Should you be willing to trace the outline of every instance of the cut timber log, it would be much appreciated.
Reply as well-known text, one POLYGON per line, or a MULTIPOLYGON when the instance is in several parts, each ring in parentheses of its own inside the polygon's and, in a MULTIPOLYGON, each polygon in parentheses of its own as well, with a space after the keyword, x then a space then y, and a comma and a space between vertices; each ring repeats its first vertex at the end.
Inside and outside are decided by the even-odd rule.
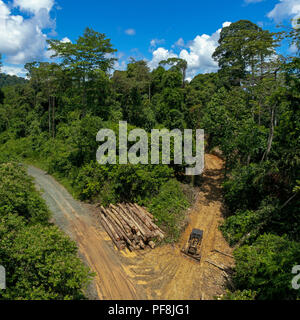
MULTIPOLYGON (((125 233, 125 231, 117 224, 114 225, 116 231, 121 238, 123 238, 124 242, 128 244, 129 246, 133 244, 132 243, 131 241, 125 233)), ((107 210, 105 211, 109 212, 111 211, 107 210)), ((110 217, 112 216, 107 216, 110 217)))
POLYGON ((103 209, 105 208, 101 209, 104 211, 102 212, 105 212, 106 217, 109 217, 113 224, 117 225, 118 226, 122 229, 124 229, 122 224, 120 222, 115 216, 109 209, 103 209))
POLYGON ((98 205, 100 211, 99 218, 104 228, 118 249, 121 250, 127 247, 130 251, 142 249, 143 251, 148 246, 153 249, 155 248, 154 240, 160 239, 164 239, 164 233, 153 221, 153 216, 143 208, 136 204, 125 203, 116 205, 111 204, 108 208, 98 205))
POLYGON ((119 235, 118 235, 108 219, 103 215, 102 218, 105 222, 111 231, 111 232, 116 240, 117 241, 121 241, 121 239, 119 235))
POLYGON ((112 220, 113 218, 114 223, 119 227, 122 233, 127 238, 128 238, 130 234, 130 230, 124 227, 124 226, 120 220, 119 220, 118 216, 114 214, 113 210, 106 209, 106 211, 109 215, 112 220), (126 231, 126 230, 128 230, 128 235, 126 231))
POLYGON ((145 224, 144 219, 140 216, 141 214, 137 208, 135 208, 137 207, 131 204, 127 204, 128 209, 129 209, 131 213, 132 212, 134 217, 136 218, 139 223, 139 224, 143 225, 143 227, 149 234, 152 233, 152 230, 145 224))
POLYGON ((127 224, 130 228, 130 229, 136 233, 137 233, 137 228, 131 218, 126 214, 126 210, 123 210, 122 207, 119 206, 117 209, 118 213, 120 214, 122 218, 127 224))
POLYGON ((149 241, 148 245, 152 248, 150 249, 154 249, 155 247, 155 243, 153 241, 149 241))
POLYGON ((151 223, 151 221, 149 217, 141 210, 136 209, 133 205, 131 206, 128 205, 128 207, 132 208, 132 209, 138 217, 147 227, 150 231, 153 231, 157 229, 158 227, 151 223))
POLYGON ((149 212, 147 211, 142 207, 135 203, 134 206, 135 206, 137 210, 142 210, 143 209, 151 220, 154 220, 154 216, 149 212))
POLYGON ((141 249, 145 249, 146 246, 145 245, 143 241, 141 239, 139 243, 141 249))
POLYGON ((100 220, 102 225, 107 233, 108 234, 115 245, 119 250, 123 250, 122 246, 115 238, 111 232, 110 228, 107 225, 104 219, 101 218, 100 220))
POLYGON ((146 210, 143 208, 139 206, 137 207, 140 209, 136 211, 140 213, 138 214, 143 217, 142 221, 144 222, 151 231, 155 231, 156 232, 155 236, 158 236, 161 240, 164 239, 164 235, 161 229, 156 225, 152 222, 146 210))
POLYGON ((146 212, 142 207, 140 207, 133 205, 129 205, 134 208, 136 213, 145 224, 146 222, 149 226, 147 227, 151 230, 157 228, 157 226, 154 226, 152 223, 151 219, 146 212))
POLYGON ((215 263, 209 260, 204 261, 216 267, 225 272, 226 272, 226 267, 222 265, 222 266, 215 263))
POLYGON ((123 227, 123 228, 128 236, 132 233, 130 228, 126 222, 118 212, 110 205, 110 211, 115 215, 116 219, 120 222, 123 227))
POLYGON ((125 205, 128 211, 127 211, 131 216, 136 226, 140 232, 142 236, 144 241, 147 241, 148 238, 151 237, 152 234, 150 230, 148 228, 148 231, 146 225, 143 224, 141 220, 137 217, 135 213, 129 205, 125 205))
POLYGON ((232 255, 225 253, 216 249, 215 249, 211 251, 216 252, 229 257, 232 258, 234 258, 232 255))

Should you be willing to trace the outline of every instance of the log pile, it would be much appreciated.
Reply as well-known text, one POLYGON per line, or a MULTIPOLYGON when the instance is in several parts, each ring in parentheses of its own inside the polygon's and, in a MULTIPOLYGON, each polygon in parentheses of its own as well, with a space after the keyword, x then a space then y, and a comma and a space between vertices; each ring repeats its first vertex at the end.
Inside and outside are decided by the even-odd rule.
POLYGON ((154 222, 154 217, 144 208, 136 204, 130 204, 126 204, 110 205, 107 209, 102 206, 99 206, 100 210, 100 221, 103 227, 115 245, 119 250, 123 250, 127 247, 131 251, 144 249, 148 246, 153 249, 155 248, 154 240, 162 240, 164 237, 164 233, 154 222))

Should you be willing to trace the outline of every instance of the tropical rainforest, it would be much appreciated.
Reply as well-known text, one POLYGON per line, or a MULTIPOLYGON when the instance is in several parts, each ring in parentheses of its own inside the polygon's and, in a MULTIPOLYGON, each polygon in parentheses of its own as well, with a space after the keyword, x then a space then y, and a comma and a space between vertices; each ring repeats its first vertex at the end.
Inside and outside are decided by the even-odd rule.
POLYGON ((76 255, 76 245, 56 227, 49 222, 50 213, 26 172, 24 164, 28 163, 37 165, 56 177, 80 200, 101 203, 136 202, 147 207, 167 234, 167 242, 175 242, 179 237, 186 210, 193 202, 187 191, 195 186, 201 188, 201 178, 191 179, 184 175, 186 165, 99 165, 96 161, 96 152, 99 145, 96 141, 97 132, 102 128, 109 128, 118 133, 119 121, 127 121, 129 129, 143 128, 150 134, 152 128, 183 129, 205 129, 205 152, 218 152, 225 161, 223 189, 225 223, 220 227, 227 241, 234 247, 235 267, 232 277, 234 289, 229 290, 226 299, 256 299, 260 300, 283 299, 300 299, 300 291, 292 288, 292 268, 300 263, 300 174, 300 29, 292 29, 284 32, 272 33, 247 20, 240 20, 222 29, 218 46, 213 56, 219 65, 219 72, 197 75, 190 81, 186 80, 187 62, 177 57, 162 61, 156 69, 150 70, 146 61, 131 59, 125 71, 113 70, 115 49, 107 36, 88 27, 74 44, 49 39, 49 47, 56 62, 33 62, 25 64, 28 81, 6 81, 1 76, 0 120, 0 263, 7 266, 9 289, 0 293, 0 299, 81 299, 92 275, 76 255), (279 55, 281 44, 287 42, 298 47, 298 51, 292 56, 279 55))

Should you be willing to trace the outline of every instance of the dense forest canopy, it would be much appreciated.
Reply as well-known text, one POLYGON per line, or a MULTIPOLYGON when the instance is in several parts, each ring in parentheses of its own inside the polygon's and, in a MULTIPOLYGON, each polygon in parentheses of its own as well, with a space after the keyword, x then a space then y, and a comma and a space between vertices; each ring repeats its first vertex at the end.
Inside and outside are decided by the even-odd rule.
MULTIPOLYGON (((18 84, 23 84, 27 81, 24 78, 15 76, 16 75, 10 75, 3 73, 0 72, 0 89, 3 87, 8 86, 10 86, 18 84)), ((0 93, 0 101, 1 103, 3 98, 3 94, 1 91, 0 93)), ((2 61, 1 63, 1 58, 2 56, 0 52, 0 70, 1 72, 2 61)))
MULTIPOLYGON (((219 72, 197 75, 190 82, 186 81, 187 62, 181 59, 169 59, 161 62, 156 69, 150 70, 146 62, 132 59, 124 71, 112 70, 114 59, 111 55, 116 51, 105 35, 88 28, 75 43, 65 43, 55 40, 49 41, 49 48, 58 59, 53 62, 33 62, 26 65, 29 81, 2 88, 3 98, 0 105, 0 162, 6 163, 0 169, 11 176, 13 170, 20 176, 20 169, 14 169, 8 163, 14 161, 24 161, 36 163, 67 182, 79 199, 107 204, 122 201, 134 201, 147 206, 167 233, 169 241, 176 241, 179 236, 185 210, 192 201, 182 186, 193 182, 201 188, 201 179, 189 180, 183 173, 186 165, 125 165, 103 166, 96 163, 96 134, 102 128, 111 128, 117 133, 119 120, 128 121, 130 129, 137 127, 150 131, 154 128, 204 129, 206 134, 206 152, 219 149, 226 164, 223 187, 226 217, 222 230, 226 238, 235 249, 236 265, 233 280, 235 290, 227 294, 229 299, 300 299, 299 292, 291 287, 292 267, 300 263, 299 191, 300 187, 300 59, 299 55, 300 29, 293 29, 289 32, 276 34, 263 29, 250 21, 242 20, 223 28, 220 36, 219 45, 213 56, 219 65, 219 72), (283 37, 299 47, 295 56, 285 57, 275 53, 283 37)), ((51 232, 60 237, 55 229, 40 229, 35 227, 35 223, 23 219, 39 220, 47 213, 42 204, 41 213, 31 212, 21 212, 0 202, 1 228, 8 229, 15 223, 18 227, 18 235, 11 246, 18 246, 30 236, 26 228, 33 228, 31 237, 39 237, 40 232, 51 232)), ((8 259, 11 248, 0 247, 0 259, 8 259)), ((20 297, 26 298, 26 291, 8 292, 8 298, 20 297)), ((74 296, 74 291, 58 292, 51 297, 74 296)), ((78 272, 83 283, 88 276, 81 268, 78 272)), ((11 233, 0 233, 0 243, 11 233)), ((69 255, 74 251, 69 243, 69 255)))
POLYGON ((2 88, 6 86, 12 86, 18 84, 23 84, 27 81, 24 78, 15 76, 16 75, 9 75, 4 73, 0 73, 0 88, 2 88))

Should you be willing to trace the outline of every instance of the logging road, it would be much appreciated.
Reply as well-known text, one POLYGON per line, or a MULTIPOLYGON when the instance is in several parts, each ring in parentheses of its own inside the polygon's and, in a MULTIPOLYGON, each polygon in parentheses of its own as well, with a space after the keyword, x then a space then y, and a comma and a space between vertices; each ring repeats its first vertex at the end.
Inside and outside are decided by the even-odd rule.
POLYGON ((84 260, 96 274, 94 285, 96 287, 98 298, 102 300, 109 300, 113 299, 118 300, 132 300, 145 298, 142 293, 137 292, 138 286, 134 285, 123 268, 124 262, 118 252, 114 248, 106 233, 101 229, 93 215, 93 211, 89 209, 86 205, 74 200, 67 190, 58 183, 55 179, 48 175, 43 171, 29 165, 28 174, 34 178, 38 189, 42 190, 42 195, 53 214, 52 220, 57 225, 77 243, 80 255, 84 260))
POLYGON ((190 222, 177 245, 167 245, 159 247, 154 250, 149 250, 130 253, 129 251, 118 252, 107 235, 102 229, 96 217, 96 207, 89 205, 83 204, 73 199, 71 195, 58 183, 50 176, 41 170, 31 166, 28 168, 28 172, 35 180, 37 187, 42 190, 43 197, 53 214, 53 222, 77 242, 80 255, 96 275, 94 282, 98 298, 108 300, 112 299, 121 300, 138 300, 142 299, 185 300, 213 299, 217 295, 223 294, 225 281, 224 272, 216 267, 206 262, 207 259, 220 266, 231 267, 233 263, 232 258, 225 256, 213 251, 215 249, 232 255, 232 250, 226 242, 218 228, 222 220, 222 200, 220 187, 222 176, 223 161, 212 155, 206 155, 206 169, 203 177, 204 181, 194 206, 190 212, 190 222), (204 231, 202 259, 200 264, 182 255, 180 251, 188 239, 192 228, 198 228, 204 231))

